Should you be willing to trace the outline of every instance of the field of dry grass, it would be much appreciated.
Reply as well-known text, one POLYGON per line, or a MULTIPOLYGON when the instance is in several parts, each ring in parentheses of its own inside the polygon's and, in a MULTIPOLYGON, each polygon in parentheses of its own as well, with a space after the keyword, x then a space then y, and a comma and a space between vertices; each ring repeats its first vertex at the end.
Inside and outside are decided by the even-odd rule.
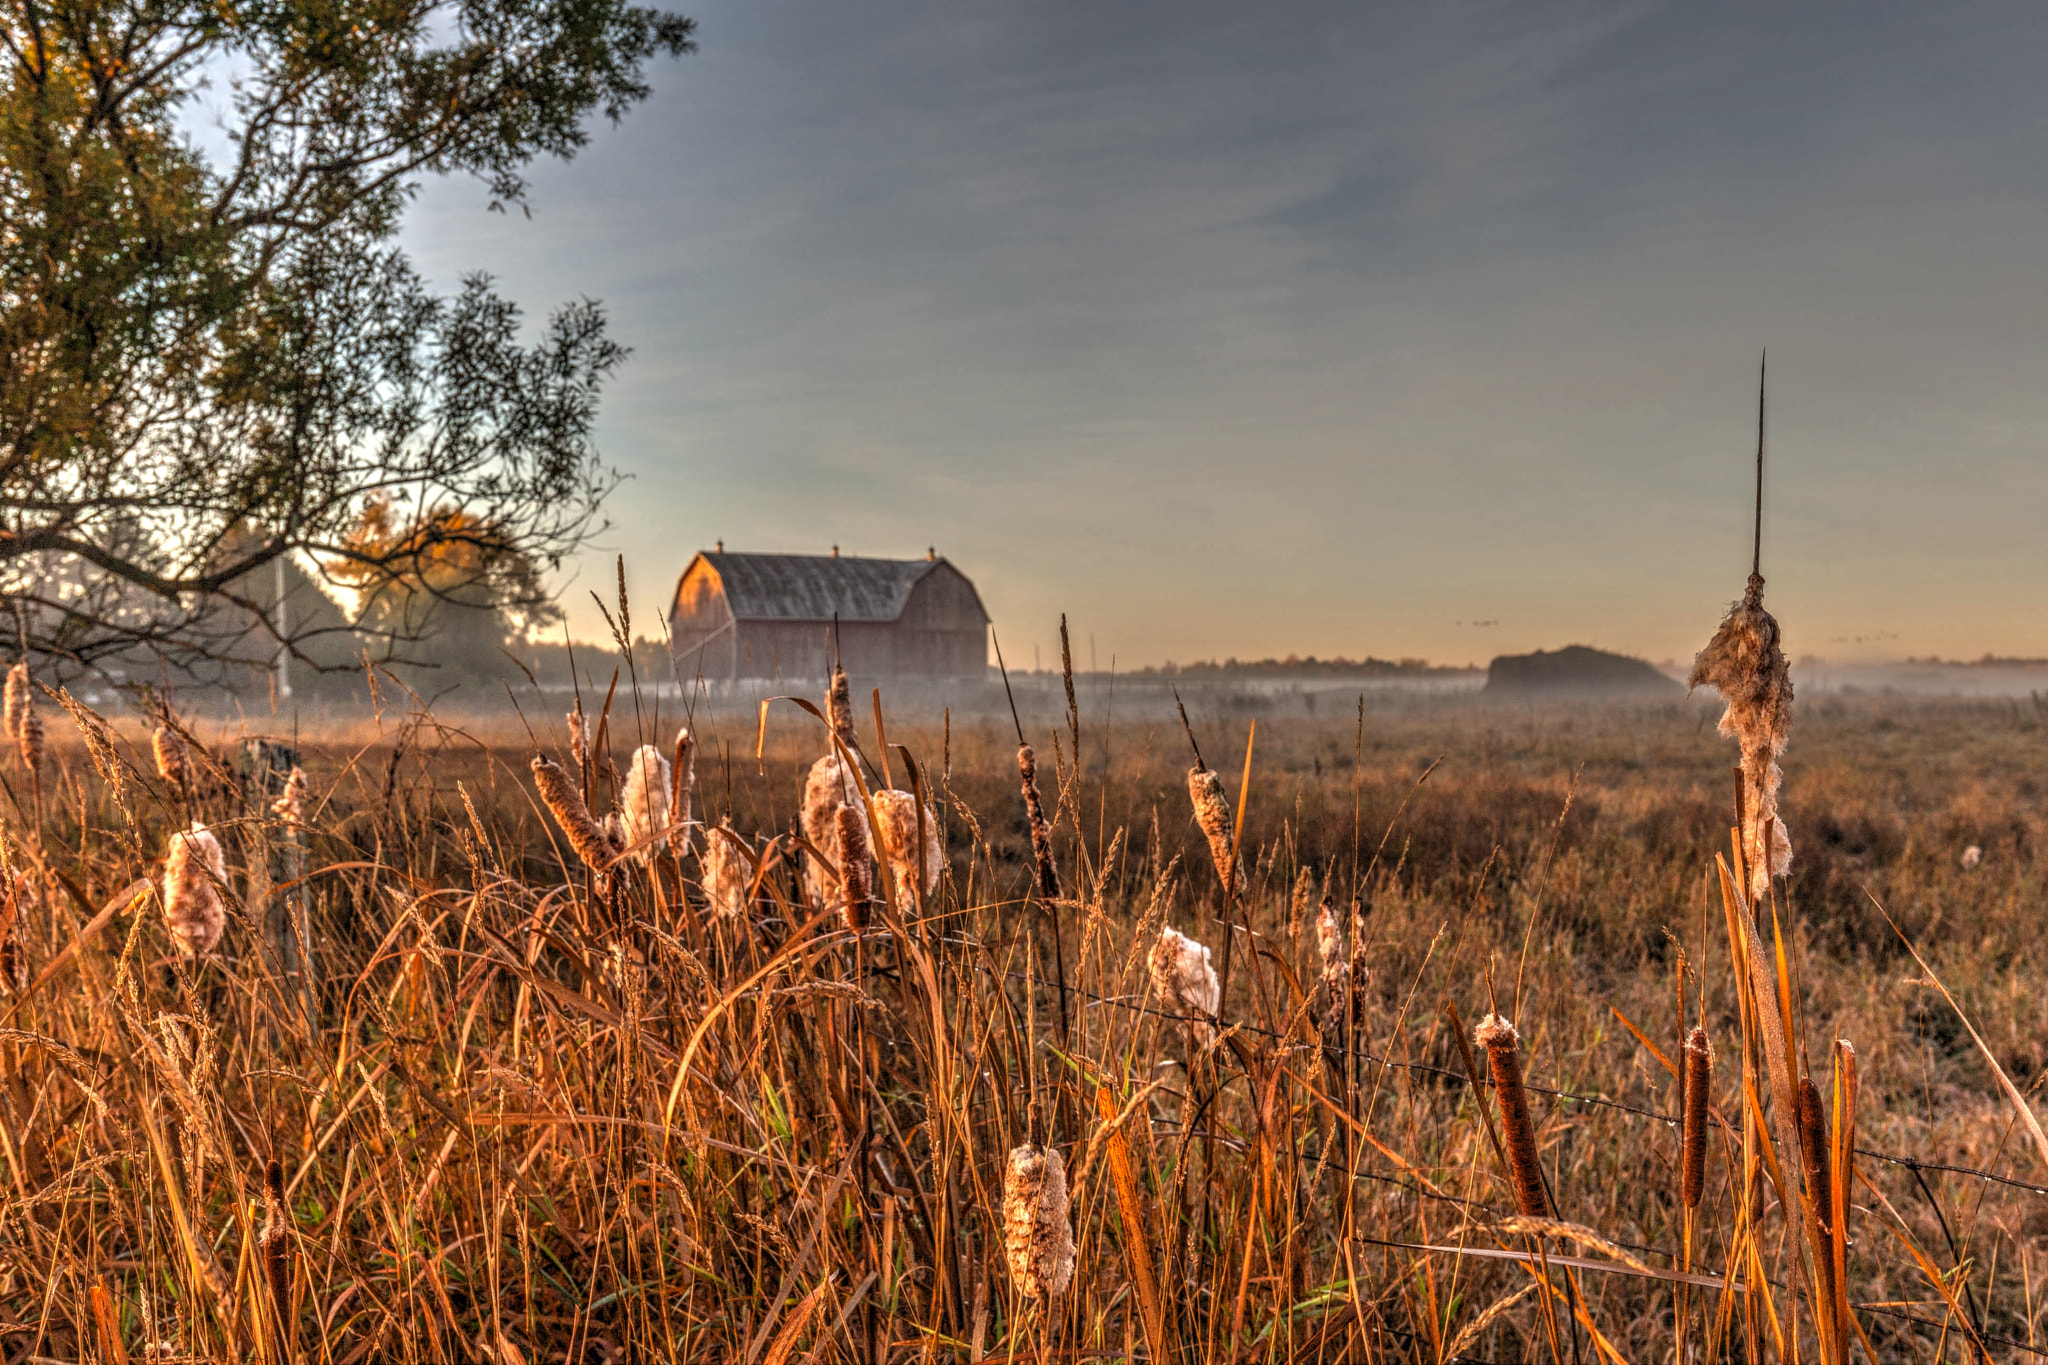
MULTIPOLYGON (((898 712, 856 694, 863 785, 920 783, 945 831, 946 869, 932 893, 883 874, 864 913, 807 900, 791 830, 826 728, 789 702, 771 706, 757 762, 757 715, 741 706, 695 715, 694 819, 730 825, 758 862, 736 917, 703 904, 700 828, 689 854, 592 872, 537 803, 523 725, 456 726, 397 709, 301 740, 309 791, 294 821, 236 775, 241 727, 188 721, 204 748, 183 791, 159 779, 144 729, 116 721, 92 747, 54 702, 39 782, 15 761, 0 773, 13 918, 0 993, 0 1360, 1059 1361, 2017 1360, 2038 1354, 2048 1166, 1988 1059, 2024 1091, 2048 1070, 2042 1015, 2045 717, 2027 704, 1820 700, 1801 707, 1784 763, 1793 870, 1755 916, 1716 868, 1730 856, 1734 756, 1707 703, 1505 710, 1470 699, 1373 699, 1358 716, 1267 716, 1191 703, 1192 736, 1242 819, 1230 895, 1189 805, 1190 740, 1170 708, 1027 709, 1058 894, 1040 895, 1009 719, 898 712), (1005 1254, 1004 1176, 1013 1148, 1061 1157, 1073 1245, 1071 1283, 1037 1298, 1005 1254), (216 953, 177 954, 157 890, 169 835, 198 817, 226 850, 227 928, 216 953), (1471 1032, 1488 1012, 1515 1023, 1544 1217, 1519 1206, 1498 1075, 1471 1032), (1715 1047, 1698 1208, 1686 1212, 1676 1060, 1693 1024, 1715 1047), (1147 960, 1164 927, 1210 946, 1226 990, 1213 1016, 1160 995, 1147 960), (1770 1014, 1822 1099, 1818 1174, 1804 1166, 1761 1039, 1770 1014), (1742 944, 1783 945, 1785 1011, 1730 965, 1742 944)), ((668 748, 678 722, 620 690, 589 785, 600 815, 638 742, 668 748)), ((541 751, 572 767, 563 723, 535 718, 541 751)))

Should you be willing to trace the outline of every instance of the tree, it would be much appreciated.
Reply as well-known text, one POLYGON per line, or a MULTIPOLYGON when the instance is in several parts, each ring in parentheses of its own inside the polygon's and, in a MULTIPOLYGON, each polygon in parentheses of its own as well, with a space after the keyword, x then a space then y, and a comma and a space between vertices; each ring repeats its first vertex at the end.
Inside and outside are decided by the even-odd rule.
MULTIPOLYGON (((305 659, 306 629, 275 610, 262 570, 284 555, 300 565, 350 565, 349 581, 405 582, 446 598, 451 584, 425 589, 417 546, 354 535, 371 505, 456 510, 428 531, 440 546, 471 545, 482 592, 506 586, 483 565, 554 566, 590 533, 613 482, 590 437, 601 387, 623 358, 594 302, 566 305, 528 345, 518 310, 475 275, 452 297, 435 297, 392 244, 404 207, 426 175, 473 174, 488 183, 495 208, 524 206, 523 168, 539 155, 574 156, 596 112, 616 121, 647 95, 646 65, 693 49, 691 20, 610 0, 1 0, 6 78, 0 89, 0 590, 12 599, 28 649, 88 665, 149 652, 181 664, 286 649, 305 659), (211 160, 178 126, 210 72, 234 69, 226 157, 211 160)), ((385 619, 362 624, 395 638, 413 626, 385 619)))

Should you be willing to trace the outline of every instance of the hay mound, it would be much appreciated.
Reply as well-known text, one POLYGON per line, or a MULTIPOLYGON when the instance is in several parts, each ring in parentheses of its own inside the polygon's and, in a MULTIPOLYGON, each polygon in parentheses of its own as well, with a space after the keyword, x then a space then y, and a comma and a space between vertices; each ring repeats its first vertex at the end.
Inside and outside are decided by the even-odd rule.
POLYGON ((1489 665, 1485 694, 1517 699, 1578 697, 1668 699, 1683 695, 1684 686, 1643 660, 1576 645, 1557 650, 1496 657, 1489 665))

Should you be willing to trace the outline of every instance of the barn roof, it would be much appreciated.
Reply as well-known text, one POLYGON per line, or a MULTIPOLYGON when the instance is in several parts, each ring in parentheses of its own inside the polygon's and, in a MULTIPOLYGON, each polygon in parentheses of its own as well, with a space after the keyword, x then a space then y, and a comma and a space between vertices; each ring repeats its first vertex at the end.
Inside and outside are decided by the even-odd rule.
POLYGON ((917 582, 948 562, 942 558, 903 560, 841 556, 700 552, 696 559, 714 572, 723 588, 726 602, 736 620, 775 620, 889 622, 899 619, 917 582))

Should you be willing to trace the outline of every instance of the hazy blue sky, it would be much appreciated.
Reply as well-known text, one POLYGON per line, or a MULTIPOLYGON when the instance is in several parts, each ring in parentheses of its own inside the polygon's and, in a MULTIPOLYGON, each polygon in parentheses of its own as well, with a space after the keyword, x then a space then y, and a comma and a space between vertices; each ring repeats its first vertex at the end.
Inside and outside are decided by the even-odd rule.
POLYGON ((1665 659, 1697 649, 1747 572, 1757 351, 1772 349, 1769 594, 1795 655, 2048 653, 2048 15, 2035 5, 1437 5, 716 1, 696 5, 702 52, 656 72, 657 96, 573 163, 538 170, 531 219, 486 214, 481 187, 444 183, 421 198, 407 238, 437 281, 483 267, 536 312, 578 294, 604 299, 634 357, 609 398, 600 432, 607 455, 632 477, 568 594, 578 634, 600 630, 587 589, 608 590, 615 551, 648 618, 697 547, 914 555, 935 544, 974 577, 1015 661, 1051 638, 1063 609, 1106 664, 1288 652, 1468 659, 1579 640, 1665 659))

